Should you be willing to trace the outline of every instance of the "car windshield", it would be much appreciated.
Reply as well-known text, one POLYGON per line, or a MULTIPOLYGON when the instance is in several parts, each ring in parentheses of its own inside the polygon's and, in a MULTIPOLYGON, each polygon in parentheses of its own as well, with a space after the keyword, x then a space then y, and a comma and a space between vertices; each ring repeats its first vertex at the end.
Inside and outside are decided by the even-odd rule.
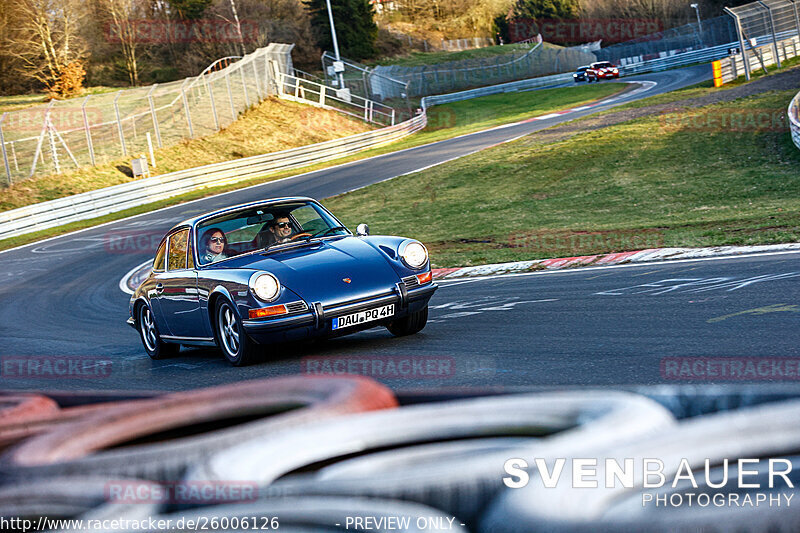
POLYGON ((595 64, 595 67, 598 68, 606 68, 613 67, 613 65, 609 62, 601 62, 603 63, 599 63, 595 64))
POLYGON ((584 72, 589 67, 585 67, 585 66, 583 67, 579 67, 577 70, 577 72, 584 72))
POLYGON ((329 213, 316 203, 307 201, 294 201, 247 208, 203 220, 197 227, 198 258, 201 264, 206 265, 244 253, 287 244, 297 241, 316 239, 331 236, 350 235, 349 231, 345 228, 329 213))

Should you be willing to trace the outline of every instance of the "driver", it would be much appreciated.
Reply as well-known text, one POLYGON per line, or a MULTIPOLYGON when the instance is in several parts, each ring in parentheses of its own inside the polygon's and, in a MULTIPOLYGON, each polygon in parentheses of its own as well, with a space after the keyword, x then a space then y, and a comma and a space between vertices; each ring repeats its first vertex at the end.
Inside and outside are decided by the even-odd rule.
POLYGON ((273 242, 277 244, 289 242, 293 231, 290 219, 285 215, 279 215, 270 222, 268 228, 274 238, 273 242))

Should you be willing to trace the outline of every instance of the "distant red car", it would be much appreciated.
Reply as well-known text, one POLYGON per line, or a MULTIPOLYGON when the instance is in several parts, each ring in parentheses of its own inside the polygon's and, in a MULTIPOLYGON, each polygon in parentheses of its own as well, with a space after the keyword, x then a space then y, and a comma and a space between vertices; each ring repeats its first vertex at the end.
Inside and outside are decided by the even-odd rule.
POLYGON ((587 76, 590 70, 597 81, 604 79, 614 79, 619 78, 619 69, 615 65, 607 61, 592 63, 587 70, 587 76))

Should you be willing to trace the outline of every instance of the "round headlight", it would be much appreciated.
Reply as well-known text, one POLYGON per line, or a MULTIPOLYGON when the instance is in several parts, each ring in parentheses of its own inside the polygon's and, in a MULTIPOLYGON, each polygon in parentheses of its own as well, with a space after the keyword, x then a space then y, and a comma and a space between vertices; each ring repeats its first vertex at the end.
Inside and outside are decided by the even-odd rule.
POLYGON ((276 277, 268 273, 255 273, 250 280, 250 288, 254 295, 260 300, 269 302, 277 298, 280 292, 280 284, 276 277))
POLYGON ((428 260, 428 253, 426 248, 420 243, 416 241, 412 241, 405 245, 401 252, 401 256, 404 262, 410 267, 414 269, 418 269, 424 266, 428 260))

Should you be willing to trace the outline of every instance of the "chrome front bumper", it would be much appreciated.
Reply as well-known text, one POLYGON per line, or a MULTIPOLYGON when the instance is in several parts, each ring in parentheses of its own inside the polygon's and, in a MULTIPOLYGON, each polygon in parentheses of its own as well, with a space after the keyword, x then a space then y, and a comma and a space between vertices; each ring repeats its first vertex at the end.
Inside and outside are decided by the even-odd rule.
POLYGON ((294 315, 253 320, 243 320, 243 325, 246 330, 253 332, 307 326, 312 326, 316 329, 325 329, 327 321, 334 318, 385 305, 394 304, 398 306, 397 314, 402 314, 408 307, 411 302, 430 298, 438 288, 436 284, 432 283, 409 289, 403 283, 398 283, 393 291, 355 302, 325 307, 319 302, 310 303, 310 312, 294 315))

